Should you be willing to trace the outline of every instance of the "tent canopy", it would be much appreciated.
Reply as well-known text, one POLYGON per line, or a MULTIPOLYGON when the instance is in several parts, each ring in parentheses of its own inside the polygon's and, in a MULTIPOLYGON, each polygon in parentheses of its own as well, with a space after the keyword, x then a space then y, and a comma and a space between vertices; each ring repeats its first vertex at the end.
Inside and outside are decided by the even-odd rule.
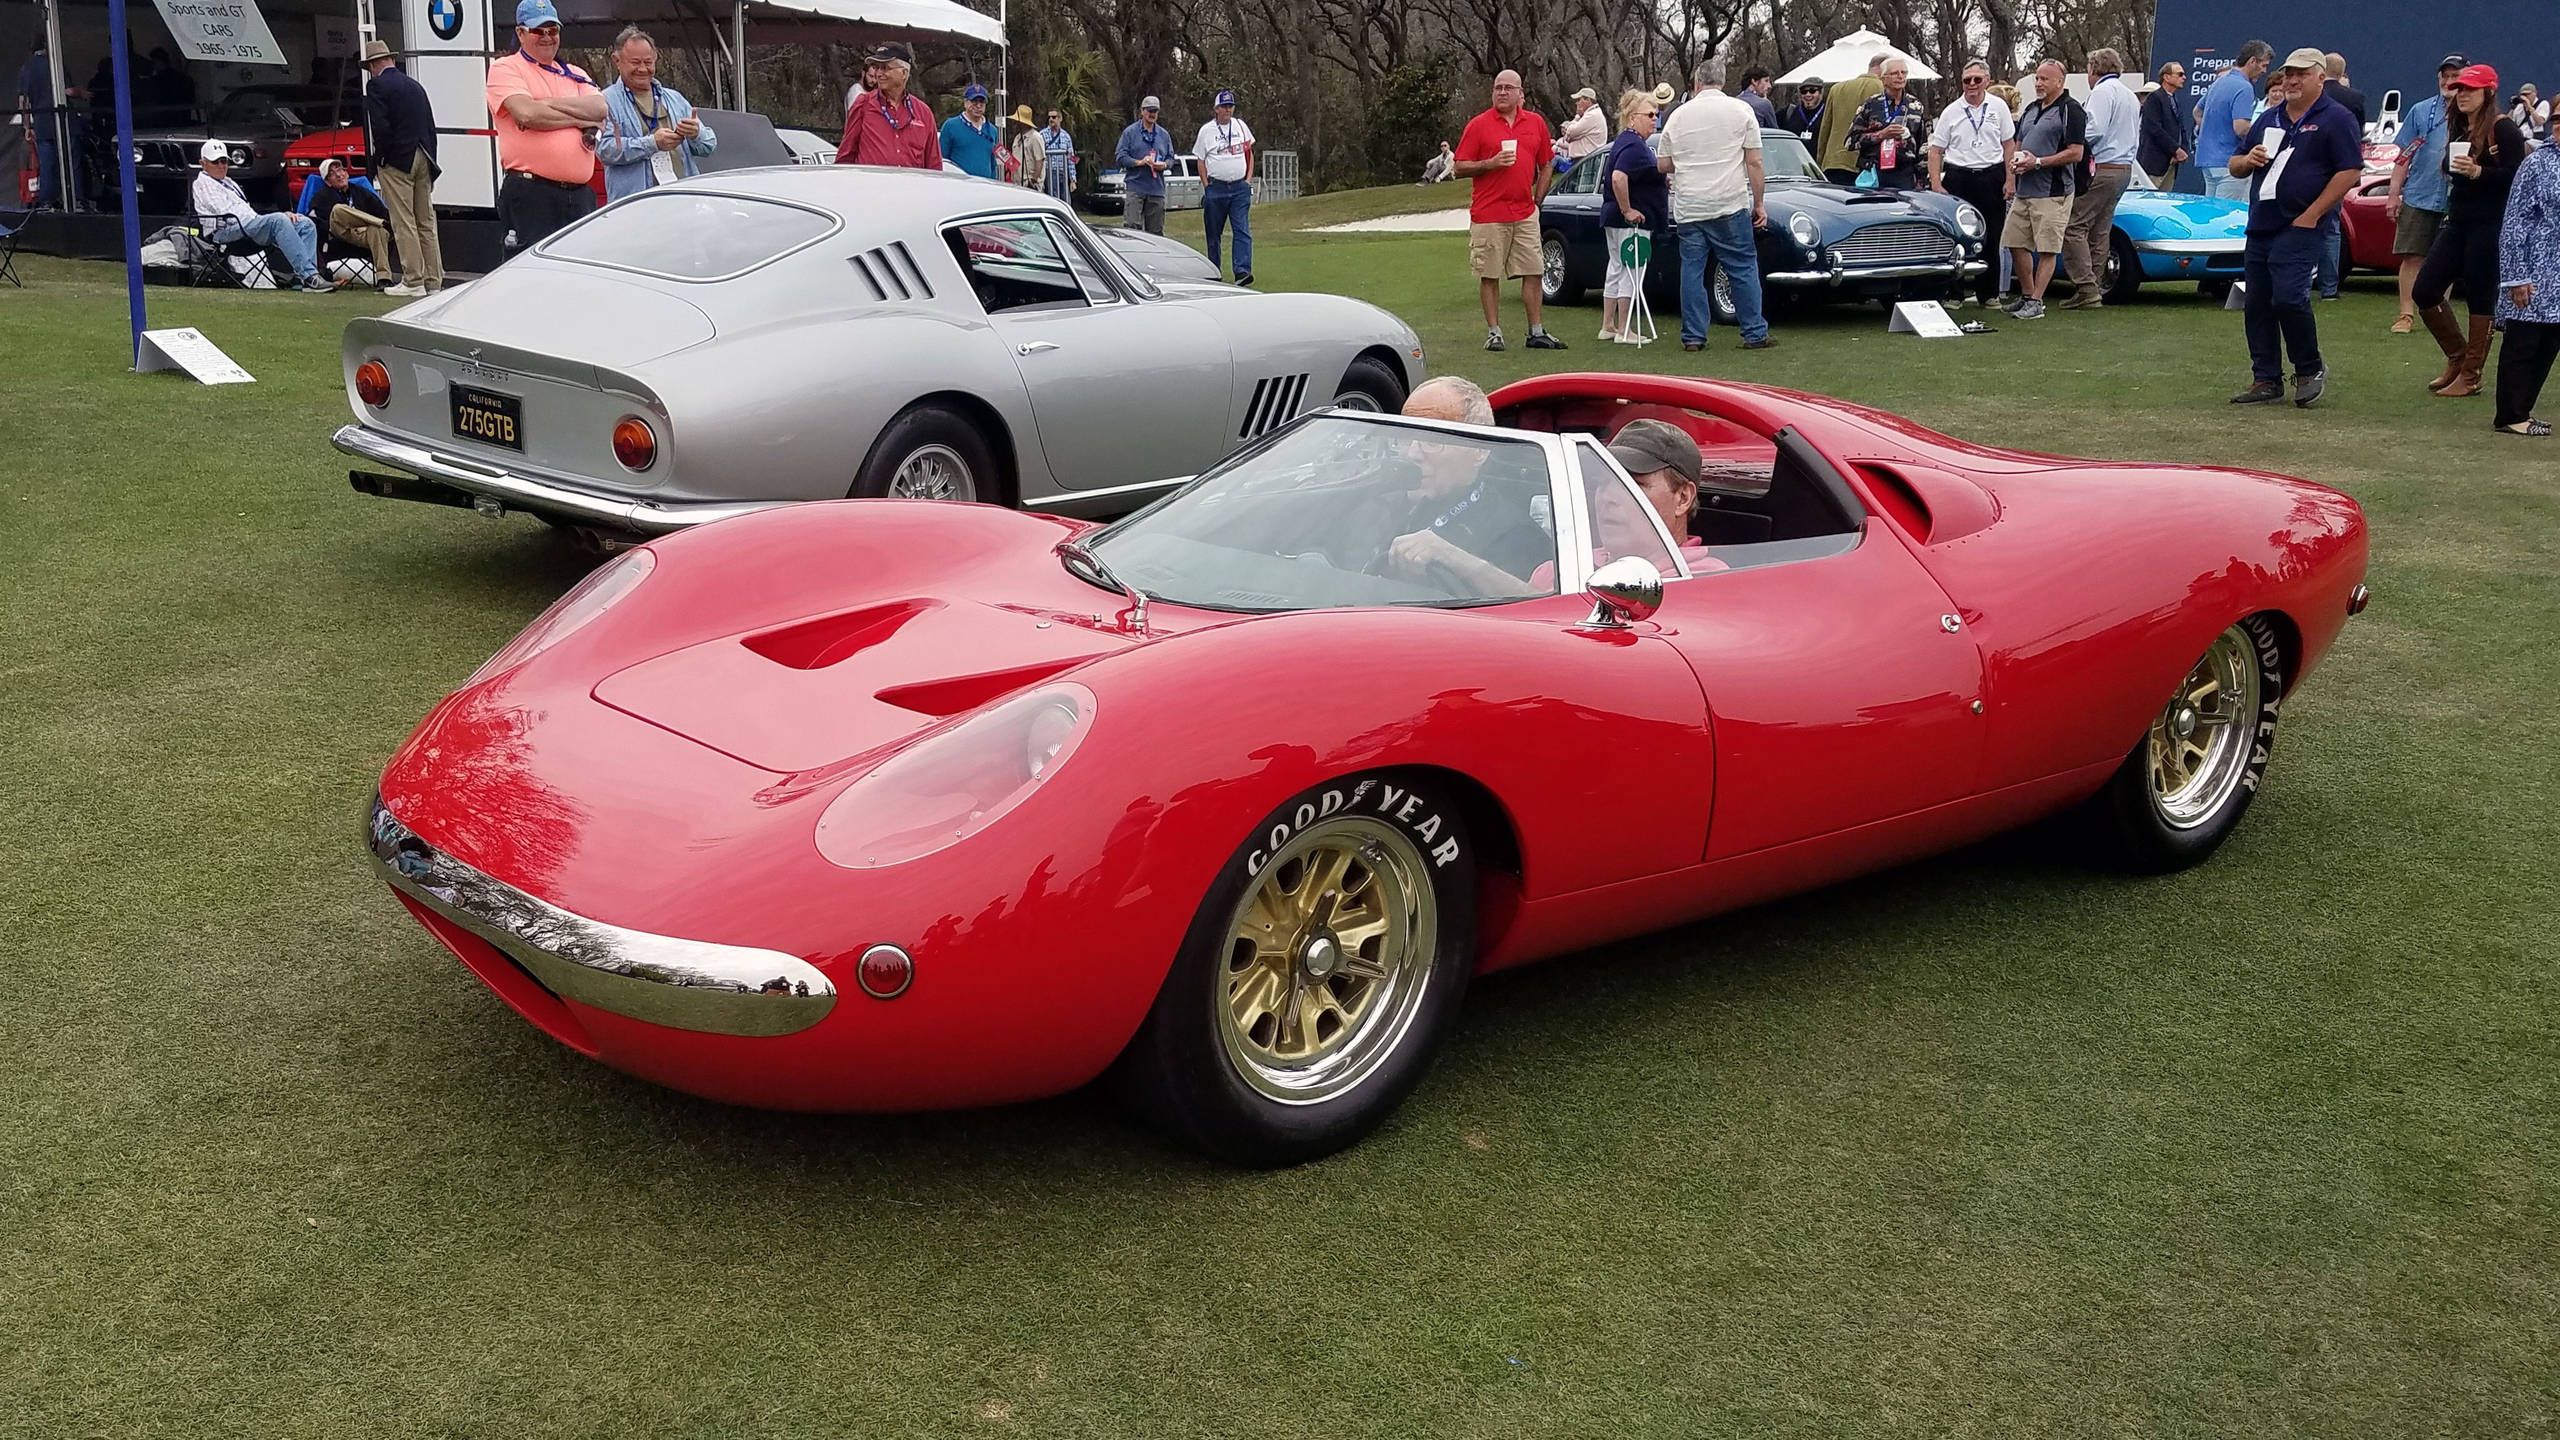
MULTIPOLYGON (((784 31, 794 20, 857 25, 876 30, 894 30, 920 35, 944 35, 999 46, 1005 44, 1003 22, 953 0, 746 0, 746 14, 758 41, 784 42, 784 31)), ((727 22, 740 0, 565 0, 559 5, 565 25, 581 42, 597 31, 607 36, 628 24, 671 26, 678 22, 727 22)))
POLYGON ((1825 51, 1788 71, 1775 82, 1779 87, 1797 85, 1808 79, 1830 84, 1865 74, 1869 59, 1880 50, 1906 63, 1910 80, 1921 82, 1939 80, 1940 74, 1915 57, 1891 44, 1881 34, 1862 28, 1835 42, 1825 51))

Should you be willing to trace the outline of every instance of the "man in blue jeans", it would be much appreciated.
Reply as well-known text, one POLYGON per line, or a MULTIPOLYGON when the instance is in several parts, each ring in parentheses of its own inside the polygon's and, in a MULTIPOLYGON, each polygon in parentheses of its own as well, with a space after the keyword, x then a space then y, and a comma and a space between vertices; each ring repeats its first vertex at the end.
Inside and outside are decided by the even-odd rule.
POLYGON ((2324 52, 2304 47, 2289 54, 2270 92, 2282 97, 2255 121, 2229 164, 2232 176, 2248 180, 2252 191, 2246 238, 2245 325, 2253 372, 2251 387, 2232 397, 2232 404, 2264 404, 2283 398, 2283 358, 2288 351, 2294 363, 2294 404, 2305 408, 2321 397, 2326 379, 2311 302, 2312 279, 2322 256, 2325 223, 2360 177, 2362 162, 2361 131, 2346 108, 2323 93, 2326 77, 2324 52))
POLYGON ((2272 48, 2263 40, 2252 40, 2243 45, 2232 68, 2224 73, 2206 93, 2196 134, 2195 157, 2202 174, 2206 193, 2217 198, 2248 200, 2247 179, 2232 172, 2231 163, 2258 105, 2255 84, 2272 62, 2272 48))
POLYGON ((1234 282, 1245 287, 1254 283, 1250 219, 1252 162, 1255 139, 1250 127, 1235 115, 1235 92, 1221 89, 1214 97, 1214 117, 1199 130, 1194 147, 1204 178, 1203 202, 1206 249, 1214 268, 1221 263, 1222 231, 1231 224, 1234 232, 1233 267, 1234 282))
POLYGON ((1747 105, 1722 93, 1723 63, 1712 58, 1696 67, 1694 97, 1677 108, 1661 133, 1658 165, 1671 181, 1672 213, 1681 252, 1681 339, 1685 353, 1703 350, 1713 318, 1708 277, 1709 257, 1725 274, 1746 350, 1774 348, 1762 310, 1755 229, 1767 223, 1760 120, 1747 105))

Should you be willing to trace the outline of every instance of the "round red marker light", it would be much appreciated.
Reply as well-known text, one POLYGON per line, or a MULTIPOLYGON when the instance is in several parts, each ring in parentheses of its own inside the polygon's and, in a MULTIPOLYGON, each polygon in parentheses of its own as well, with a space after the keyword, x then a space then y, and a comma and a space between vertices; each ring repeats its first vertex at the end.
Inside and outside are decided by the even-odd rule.
POLYGON ((657 442, 653 430, 645 421, 635 416, 622 419, 615 427, 612 436, 612 446, 618 462, 626 469, 637 472, 647 470, 654 462, 657 442))
POLYGON ((369 408, 379 408, 388 403, 391 393, 390 375, 385 365, 377 360, 369 360, 360 365, 355 375, 355 383, 359 399, 369 408))
POLYGON ((896 945, 880 944, 865 950, 858 963, 856 974, 857 982, 866 994, 881 1000, 894 999, 905 992, 914 979, 914 965, 910 956, 896 945))

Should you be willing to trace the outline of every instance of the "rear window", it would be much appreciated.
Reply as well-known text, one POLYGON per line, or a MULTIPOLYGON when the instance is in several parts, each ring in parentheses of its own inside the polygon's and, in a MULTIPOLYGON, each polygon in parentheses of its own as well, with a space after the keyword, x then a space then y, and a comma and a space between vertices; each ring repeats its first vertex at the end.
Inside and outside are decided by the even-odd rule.
POLYGON ((652 189, 613 205, 543 243, 540 254, 682 281, 713 281, 739 275, 809 245, 840 227, 833 215, 783 202, 680 188, 652 189))

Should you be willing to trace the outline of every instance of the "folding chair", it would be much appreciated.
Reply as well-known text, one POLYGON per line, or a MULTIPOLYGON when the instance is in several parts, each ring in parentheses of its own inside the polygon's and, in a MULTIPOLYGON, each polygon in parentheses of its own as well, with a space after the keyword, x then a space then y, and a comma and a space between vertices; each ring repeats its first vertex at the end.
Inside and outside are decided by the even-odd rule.
POLYGON ((237 221, 230 221, 235 235, 228 241, 219 241, 213 238, 231 217, 190 214, 187 218, 188 229, 200 243, 190 251, 193 258, 189 273, 190 285, 247 290, 282 288, 269 249, 238 230, 237 221), (235 258, 246 262, 245 269, 235 269, 231 262, 235 258))
POLYGON ((1620 263, 1637 278, 1636 293, 1630 303, 1624 332, 1635 337, 1635 343, 1641 346, 1659 338, 1649 304, 1650 275, 1649 268, 1653 247, 1650 231, 1640 228, 1631 230, 1620 242, 1620 263))
POLYGON ((22 289, 24 284, 14 269, 14 256, 18 241, 29 220, 31 212, 20 210, 11 219, 6 212, 0 212, 0 279, 22 289))

